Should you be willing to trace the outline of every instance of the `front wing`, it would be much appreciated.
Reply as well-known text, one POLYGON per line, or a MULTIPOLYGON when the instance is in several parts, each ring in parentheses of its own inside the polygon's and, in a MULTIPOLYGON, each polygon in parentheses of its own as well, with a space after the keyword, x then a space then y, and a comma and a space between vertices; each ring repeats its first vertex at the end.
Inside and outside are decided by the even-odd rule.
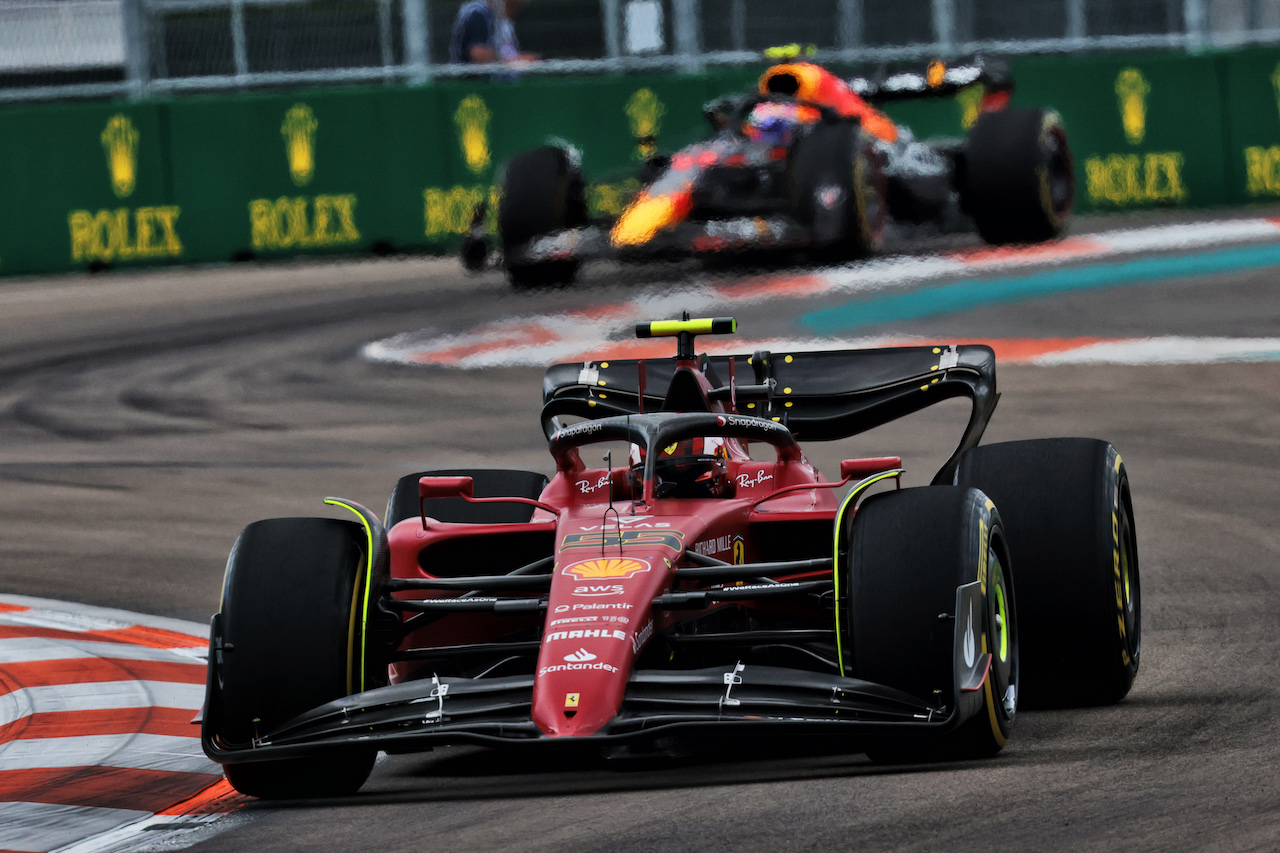
POLYGON ((768 216, 747 216, 682 223, 660 232, 644 244, 619 249, 610 244, 608 227, 596 225, 564 230, 536 238, 511 250, 503 261, 509 267, 568 260, 631 259, 803 248, 812 244, 810 231, 792 218, 776 214, 768 216))
MULTIPOLYGON (((741 664, 687 671, 639 670, 632 673, 620 713, 597 733, 584 737, 548 737, 530 720, 534 675, 478 679, 431 677, 378 688, 330 702, 301 715, 241 747, 233 748, 219 743, 209 734, 218 730, 217 675, 211 663, 203 729, 203 747, 209 758, 225 764, 311 756, 354 747, 409 752, 455 742, 497 746, 609 745, 678 734, 771 732, 868 736, 891 734, 942 734, 956 728, 982 707, 981 689, 989 672, 990 654, 974 654, 972 636, 966 637, 957 618, 953 644, 954 693, 947 704, 933 705, 895 689, 859 679, 802 670, 741 664)), ((956 614, 981 606, 982 594, 976 582, 957 589, 956 614)))

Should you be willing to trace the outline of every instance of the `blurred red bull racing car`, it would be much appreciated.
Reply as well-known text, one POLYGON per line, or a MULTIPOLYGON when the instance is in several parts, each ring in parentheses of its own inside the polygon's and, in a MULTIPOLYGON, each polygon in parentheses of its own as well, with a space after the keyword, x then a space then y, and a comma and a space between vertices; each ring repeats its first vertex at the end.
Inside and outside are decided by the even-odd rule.
MULTIPOLYGON (((569 283, 583 260, 606 257, 640 259, 691 254, 709 256, 764 250, 806 250, 825 262, 861 258, 879 250, 887 223, 946 232, 974 230, 992 244, 1041 242, 1059 236, 1066 226, 1074 200, 1074 172, 1066 133, 1056 112, 1008 106, 1014 83, 997 62, 954 67, 933 63, 924 74, 902 73, 877 81, 864 78, 845 80, 814 63, 793 61, 771 66, 761 77, 756 92, 714 101, 705 108, 714 135, 672 155, 651 157, 642 168, 640 191, 615 221, 589 221, 579 154, 567 146, 547 146, 517 154, 505 167, 497 220, 503 263, 514 286, 569 283), (949 96, 978 85, 983 91, 979 116, 965 137, 916 140, 908 128, 896 124, 877 107, 892 100, 949 96)), ((486 267, 490 253, 481 204, 463 248, 463 263, 472 270, 486 267)))
POLYGON ((263 798, 352 793, 365 782, 378 751, 407 752, 452 743, 548 750, 577 747, 653 754, 693 737, 821 734, 834 749, 861 750, 878 761, 990 757, 1004 748, 1020 708, 1113 703, 1127 695, 1140 664, 1141 606, 1133 506, 1125 467, 1112 445, 1093 439, 1049 439, 978 446, 997 401, 993 352, 985 346, 945 344, 876 350, 698 356, 695 335, 733 331, 733 319, 644 322, 639 335, 676 337, 676 358, 555 364, 545 373, 542 418, 555 474, 502 470, 446 470, 411 474, 394 486, 384 520, 350 500, 328 498, 352 518, 277 518, 249 524, 231 549, 220 612, 213 618, 202 745, 239 791, 263 798), (902 489, 903 465, 894 457, 846 459, 833 480, 814 469, 797 443, 848 437, 955 396, 969 399, 972 412, 958 446, 927 485, 902 489))

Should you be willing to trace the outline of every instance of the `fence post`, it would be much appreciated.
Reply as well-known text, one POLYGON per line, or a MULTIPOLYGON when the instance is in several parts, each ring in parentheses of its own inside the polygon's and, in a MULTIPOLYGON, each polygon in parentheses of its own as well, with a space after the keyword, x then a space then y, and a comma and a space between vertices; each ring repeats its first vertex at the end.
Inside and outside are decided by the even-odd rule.
POLYGON ((1204 0, 1183 0, 1183 11, 1184 23, 1187 39, 1187 50, 1194 53, 1202 51, 1206 45, 1207 16, 1204 0))
POLYGON ((600 0, 601 13, 603 22, 605 48, 607 57, 611 59, 618 59, 621 55, 620 18, 620 9, 619 0, 600 0))
POLYGON ((404 61, 409 68, 408 82, 412 84, 424 84, 430 79, 429 34, 429 25, 426 10, 426 0, 402 0, 404 61))
POLYGON ((143 7, 143 0, 123 0, 121 8, 125 51, 125 68, 129 97, 133 99, 139 99, 145 95, 150 78, 150 68, 149 47, 147 36, 146 11, 143 7))
POLYGON ((1080 39, 1085 38, 1087 27, 1085 0, 1066 0, 1066 31, 1065 36, 1070 39, 1080 39))
POLYGON ((947 56, 951 54, 955 41, 956 26, 955 5, 955 0, 932 0, 931 5, 933 27, 935 42, 940 53, 947 56))
POLYGON ((244 9, 244 0, 232 0, 231 7, 231 30, 235 75, 242 78, 249 73, 247 54, 244 9))
POLYGON ((673 32, 675 43, 675 53, 681 58, 680 69, 687 73, 695 73, 701 70, 701 39, 700 0, 673 0, 673 32))
POLYGON ((839 0, 838 13, 837 47, 842 50, 849 50, 860 46, 862 41, 862 0, 839 0))

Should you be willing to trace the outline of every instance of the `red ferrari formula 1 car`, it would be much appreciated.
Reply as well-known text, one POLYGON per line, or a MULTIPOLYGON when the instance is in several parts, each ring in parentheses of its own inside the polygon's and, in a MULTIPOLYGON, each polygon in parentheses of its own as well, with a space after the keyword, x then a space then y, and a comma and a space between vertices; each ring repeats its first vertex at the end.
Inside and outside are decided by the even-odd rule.
MULTIPOLYGON (((797 61, 773 65, 762 74, 755 92, 715 100, 705 108, 712 135, 669 156, 650 156, 639 173, 640 192, 615 220, 589 221, 579 153, 566 145, 542 147, 518 154, 506 165, 497 219, 503 264, 514 286, 570 282, 584 260, 607 257, 634 260, 687 255, 710 257, 743 252, 805 250, 824 260, 852 260, 878 252, 888 222, 903 231, 953 232, 976 230, 989 244, 1047 241, 1064 232, 1074 200, 1074 172, 1065 130, 1055 112, 1008 106, 1014 83, 1002 65, 991 63, 947 68, 936 62, 921 73, 899 73, 881 80, 841 78, 816 63, 797 61), (910 129, 895 123, 877 107, 898 99, 947 97, 969 90, 982 92, 973 126, 963 138, 915 139, 910 129)), ((485 267, 489 253, 482 204, 463 248, 463 261, 471 270, 485 267)))
POLYGON ((366 780, 378 751, 406 752, 451 743, 542 749, 594 746, 607 754, 662 751, 689 737, 821 733, 878 761, 994 756, 1005 745, 1019 707, 1109 704, 1127 695, 1139 667, 1141 618, 1134 516, 1125 466, 1112 446, 1094 439, 1051 439, 978 446, 997 400, 993 352, 985 346, 945 345, 869 350, 703 357, 695 354, 696 335, 734 331, 733 319, 641 323, 638 335, 676 337, 674 359, 557 364, 546 372, 542 418, 555 474, 490 470, 425 472, 399 480, 384 519, 350 501, 327 499, 354 519, 288 518, 255 522, 240 533, 228 562, 221 611, 213 618, 202 744, 239 791, 265 798, 354 792, 366 780), (971 400, 973 410, 958 446, 928 485, 899 489, 905 472, 898 457, 846 459, 832 480, 815 471, 797 442, 845 438, 957 395, 971 400))

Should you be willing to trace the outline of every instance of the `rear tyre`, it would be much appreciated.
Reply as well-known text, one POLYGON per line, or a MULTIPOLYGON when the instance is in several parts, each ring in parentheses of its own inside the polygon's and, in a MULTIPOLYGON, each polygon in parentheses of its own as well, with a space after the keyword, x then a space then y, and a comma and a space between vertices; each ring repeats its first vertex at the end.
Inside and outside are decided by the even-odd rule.
MULTIPOLYGON (((390 496, 384 523, 388 530, 401 520, 420 517, 419 500, 419 480, 425 476, 469 476, 473 478, 473 497, 520 497, 538 499, 549 480, 540 473, 517 470, 493 469, 447 469, 421 472, 403 477, 397 482, 390 496)), ((521 523, 529 521, 534 510, 532 506, 516 503, 474 504, 459 498, 426 499, 423 503, 427 516, 443 522, 488 523, 521 523)))
POLYGON ((898 689, 939 707, 952 704, 957 693, 955 666, 957 621, 971 614, 956 614, 957 588, 979 581, 983 605, 978 625, 971 623, 974 654, 991 653, 991 665, 979 689, 960 693, 961 713, 970 714, 960 727, 945 735, 883 738, 868 744, 865 752, 875 761, 889 762, 990 757, 1005 747, 1016 711, 1019 685, 1018 623, 1010 567, 1000 516, 986 496, 977 490, 942 486, 889 492, 871 497, 859 509, 851 525, 848 550, 840 555, 842 571, 847 573, 848 614, 854 676, 898 689))
POLYGON ((531 240, 560 231, 585 225, 587 221, 584 181, 581 174, 564 149, 552 145, 516 154, 508 163, 502 185, 498 216, 499 235, 507 263, 506 268, 510 282, 517 288, 570 284, 575 277, 580 264, 576 259, 510 263, 511 259, 531 240))
POLYGON ((790 163, 791 200, 793 213, 800 222, 810 228, 816 255, 832 261, 855 260, 872 255, 880 249, 885 221, 885 179, 880 156, 873 147, 872 138, 853 122, 824 122, 815 125, 793 144, 790 163))
MULTIPOLYGON (((207 734, 225 747, 245 747, 294 717, 327 702, 386 683, 386 669, 377 665, 363 638, 364 579, 367 563, 365 531, 359 524, 343 520, 311 518, 286 518, 258 521, 246 527, 234 544, 228 564, 219 622, 221 649, 211 649, 211 665, 215 667, 215 708, 206 720, 207 734)), ((366 781, 376 757, 376 749, 356 749, 320 757, 224 765, 227 780, 241 793, 267 799, 335 796, 353 793, 366 781)))
POLYGON ((981 489, 999 503, 1007 526, 1009 546, 1018 567, 1018 603, 1023 620, 1024 701, 1028 707, 1068 707, 1111 704, 1122 699, 1131 689, 1139 667, 1141 647, 1141 595, 1137 543, 1128 478, 1121 458, 1110 444, 1096 439, 1045 439, 996 444, 972 449, 960 459, 956 483, 981 489))
POLYGON ((982 114, 966 138, 959 178, 962 205, 973 219, 980 235, 989 244, 1030 243, 1051 240, 1065 231, 1074 201, 1075 189, 1073 163, 1065 131, 1057 114, 1037 109, 1010 109, 982 114))

